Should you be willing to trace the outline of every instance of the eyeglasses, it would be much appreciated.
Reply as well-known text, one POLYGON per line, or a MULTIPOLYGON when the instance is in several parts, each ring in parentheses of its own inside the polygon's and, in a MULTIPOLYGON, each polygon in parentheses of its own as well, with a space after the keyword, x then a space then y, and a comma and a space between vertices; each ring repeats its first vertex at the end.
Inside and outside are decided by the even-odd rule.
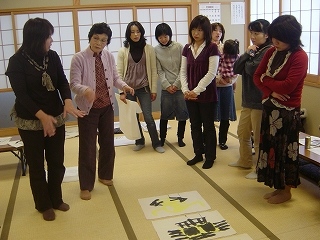
POLYGON ((101 44, 106 44, 108 40, 107 38, 100 39, 99 37, 93 36, 92 38, 94 42, 98 43, 99 42, 103 43, 101 44))

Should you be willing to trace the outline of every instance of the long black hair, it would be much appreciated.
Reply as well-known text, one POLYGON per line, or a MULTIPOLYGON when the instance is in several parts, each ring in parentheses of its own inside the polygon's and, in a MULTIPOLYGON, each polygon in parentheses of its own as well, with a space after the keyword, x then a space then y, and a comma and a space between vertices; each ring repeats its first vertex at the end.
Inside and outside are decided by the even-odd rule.
POLYGON ((124 45, 127 49, 133 42, 130 37, 131 35, 131 27, 135 25, 136 26, 137 26, 141 34, 141 36, 139 42, 137 44, 143 47, 145 46, 146 42, 146 40, 144 36, 145 32, 145 30, 143 26, 142 26, 140 22, 136 21, 133 21, 128 24, 126 29, 125 36, 126 40, 124 41, 124 45))
POLYGON ((23 28, 23 41, 22 45, 20 49, 25 51, 26 52, 30 55, 40 56, 44 56, 46 53, 45 48, 44 48, 46 40, 54 33, 54 29, 52 24, 46 19, 36 17, 38 18, 30 19, 25 23, 25 24, 23 28))

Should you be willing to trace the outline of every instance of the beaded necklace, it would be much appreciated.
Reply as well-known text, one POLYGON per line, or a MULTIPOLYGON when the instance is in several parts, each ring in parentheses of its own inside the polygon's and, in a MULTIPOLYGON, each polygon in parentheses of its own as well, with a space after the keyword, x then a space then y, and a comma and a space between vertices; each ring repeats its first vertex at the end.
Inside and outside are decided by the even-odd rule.
POLYGON ((54 91, 55 89, 55 87, 53 85, 52 80, 50 76, 46 71, 48 66, 49 57, 48 56, 44 56, 43 61, 43 66, 41 66, 35 61, 34 61, 23 49, 22 54, 28 61, 31 65, 35 67, 35 69, 42 73, 42 85, 46 87, 47 89, 47 91, 54 91))

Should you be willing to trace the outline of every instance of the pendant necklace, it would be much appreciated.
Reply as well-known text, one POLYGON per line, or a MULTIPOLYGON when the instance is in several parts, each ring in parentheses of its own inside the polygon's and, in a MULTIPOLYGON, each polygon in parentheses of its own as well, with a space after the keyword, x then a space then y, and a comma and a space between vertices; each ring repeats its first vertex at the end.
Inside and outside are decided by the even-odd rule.
POLYGON ((43 66, 41 66, 35 61, 24 51, 22 51, 23 56, 25 56, 30 64, 34 66, 36 70, 42 72, 42 85, 46 87, 47 89, 47 91, 54 91, 55 89, 55 87, 53 85, 52 80, 50 76, 46 71, 48 66, 49 57, 48 56, 44 56, 43 61, 43 66))

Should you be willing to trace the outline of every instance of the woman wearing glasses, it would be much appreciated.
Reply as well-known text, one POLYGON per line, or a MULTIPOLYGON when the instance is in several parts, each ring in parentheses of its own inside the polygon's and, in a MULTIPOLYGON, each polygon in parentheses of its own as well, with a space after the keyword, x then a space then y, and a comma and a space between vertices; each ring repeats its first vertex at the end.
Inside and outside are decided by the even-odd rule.
POLYGON ((84 200, 91 200, 91 191, 93 190, 96 176, 96 139, 98 134, 99 151, 98 152, 98 180, 103 184, 109 186, 113 184, 113 175, 115 155, 114 142, 114 116, 113 87, 120 89, 126 93, 134 94, 134 90, 127 85, 118 75, 116 70, 114 57, 111 53, 104 49, 111 41, 112 32, 109 26, 105 23, 96 23, 91 28, 88 35, 89 45, 87 49, 75 54, 71 62, 70 75, 70 82, 71 90, 76 94, 75 98, 78 108, 86 112, 86 116, 78 120, 79 136, 79 167, 78 165, 80 188, 80 198, 84 200))

